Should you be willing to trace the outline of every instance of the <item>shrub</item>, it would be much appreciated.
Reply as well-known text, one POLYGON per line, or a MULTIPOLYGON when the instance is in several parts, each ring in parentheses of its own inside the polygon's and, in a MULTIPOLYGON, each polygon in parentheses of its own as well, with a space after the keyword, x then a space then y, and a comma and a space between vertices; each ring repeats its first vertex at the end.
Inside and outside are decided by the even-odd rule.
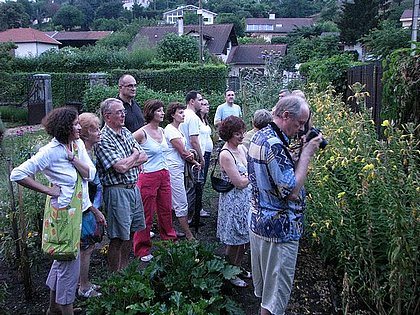
POLYGON ((6 122, 19 123, 25 126, 28 122, 28 110, 27 108, 11 106, 1 106, 0 109, 0 116, 2 120, 6 122))
MULTIPOLYGON (((412 49, 400 49, 391 54, 384 63, 383 86, 383 99, 382 115, 383 119, 393 119, 399 124, 410 122, 414 122, 416 124, 420 124, 420 49, 416 49, 414 57, 410 55, 412 49)), ((418 136, 420 131, 417 131, 418 136)))
MULTIPOLYGON (((308 192, 307 230, 325 260, 338 264, 339 269, 344 272, 343 290, 356 292, 370 304, 374 306, 379 314, 416 314, 419 291, 419 255, 420 219, 418 209, 420 197, 420 162, 419 141, 414 136, 414 125, 408 125, 401 129, 396 129, 387 121, 383 121, 385 140, 377 140, 374 123, 370 118, 370 113, 362 108, 361 113, 352 113, 338 98, 333 96, 331 89, 320 92, 313 90, 309 93, 308 98, 314 113, 314 123, 322 128, 325 136, 329 141, 328 147, 317 154, 311 167, 307 188, 308 192)), ((343 310, 349 302, 344 295, 343 310)))
POLYGON ((245 314, 228 295, 224 285, 224 281, 232 278, 241 272, 238 267, 230 265, 223 259, 214 255, 215 247, 199 242, 162 242, 157 244, 158 248, 154 253, 155 257, 144 270, 138 271, 138 262, 134 262, 125 270, 120 273, 116 273, 102 283, 102 297, 87 300, 87 314, 116 314, 120 313, 137 314, 177 314, 181 315, 194 314, 245 314))
POLYGON ((331 83, 333 85, 337 93, 344 93, 347 86, 347 71, 350 66, 356 65, 351 56, 347 54, 342 54, 340 55, 336 55, 329 58, 312 60, 301 65, 299 69, 302 75, 306 76, 308 81, 318 84, 319 88, 324 91, 331 83))

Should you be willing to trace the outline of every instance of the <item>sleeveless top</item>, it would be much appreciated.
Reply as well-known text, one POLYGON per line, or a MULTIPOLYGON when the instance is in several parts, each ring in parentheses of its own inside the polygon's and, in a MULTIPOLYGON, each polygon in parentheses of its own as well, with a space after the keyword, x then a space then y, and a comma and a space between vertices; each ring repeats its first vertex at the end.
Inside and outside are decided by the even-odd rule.
POLYGON ((149 135, 146 130, 143 129, 145 136, 146 140, 141 146, 147 155, 148 159, 143 165, 143 173, 148 173, 158 171, 164 169, 168 170, 168 167, 165 156, 167 155, 167 151, 169 150, 167 142, 163 132, 163 129, 159 127, 159 131, 161 132, 162 136, 162 142, 158 142, 149 135))

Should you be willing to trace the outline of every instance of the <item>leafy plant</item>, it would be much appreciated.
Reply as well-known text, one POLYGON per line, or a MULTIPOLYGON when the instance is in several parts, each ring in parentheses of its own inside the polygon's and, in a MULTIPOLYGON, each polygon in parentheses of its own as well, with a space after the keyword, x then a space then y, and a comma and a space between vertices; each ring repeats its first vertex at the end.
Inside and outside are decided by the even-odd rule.
POLYGON ((157 249, 154 253, 155 257, 144 270, 138 271, 138 262, 134 262, 125 270, 105 280, 102 287, 103 296, 97 299, 88 299, 87 304, 87 314, 140 314, 144 313, 151 314, 178 314, 182 315, 193 314, 244 314, 237 304, 228 296, 223 283, 240 273, 240 268, 228 264, 224 259, 214 255, 215 247, 198 242, 179 242, 161 242, 157 244, 157 249))
MULTIPOLYGON (((318 91, 314 88, 307 95, 314 113, 314 123, 322 128, 324 135, 329 141, 328 149, 318 152, 311 167, 307 188, 309 195, 307 218, 307 229, 314 243, 318 245, 324 259, 339 266, 345 276, 346 285, 373 306, 378 314, 414 314, 418 312, 420 250, 418 240, 420 236, 420 218, 418 210, 420 197, 420 161, 419 140, 413 135, 420 126, 406 125, 401 129, 397 129, 387 120, 382 123, 385 139, 377 140, 375 127, 368 111, 361 106, 359 114, 351 112, 338 97, 334 97, 331 87, 326 91, 318 91)), ((344 295, 343 308, 350 302, 344 295)))
MULTIPOLYGON (((394 120, 398 125, 409 122, 420 123, 420 48, 414 50, 408 49, 399 49, 392 53, 384 62, 383 85, 383 102, 382 115, 383 119, 394 120), (413 51, 415 55, 411 55, 413 51)), ((416 135, 420 135, 419 130, 416 135)))

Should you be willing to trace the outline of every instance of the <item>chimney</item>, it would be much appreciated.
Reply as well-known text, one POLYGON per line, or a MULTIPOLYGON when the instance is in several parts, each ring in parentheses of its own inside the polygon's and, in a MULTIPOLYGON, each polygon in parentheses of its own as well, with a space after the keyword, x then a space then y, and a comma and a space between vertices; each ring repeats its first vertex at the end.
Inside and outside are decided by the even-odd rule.
POLYGON ((275 14, 269 14, 269 20, 275 20, 275 14))
POLYGON ((182 36, 184 33, 184 27, 183 20, 183 16, 179 16, 181 17, 178 17, 178 36, 182 36))

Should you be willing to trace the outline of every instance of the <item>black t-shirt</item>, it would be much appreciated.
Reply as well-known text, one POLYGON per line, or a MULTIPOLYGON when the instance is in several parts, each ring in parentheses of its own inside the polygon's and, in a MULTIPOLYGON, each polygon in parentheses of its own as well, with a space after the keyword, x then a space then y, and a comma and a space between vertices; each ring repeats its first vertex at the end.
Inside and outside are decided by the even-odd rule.
POLYGON ((145 120, 144 121, 144 116, 140 107, 134 99, 132 100, 132 104, 130 104, 122 100, 120 99, 122 98, 116 97, 119 99, 123 102, 123 105, 127 112, 126 116, 125 117, 125 127, 132 132, 134 132, 140 128, 143 127, 145 120))

